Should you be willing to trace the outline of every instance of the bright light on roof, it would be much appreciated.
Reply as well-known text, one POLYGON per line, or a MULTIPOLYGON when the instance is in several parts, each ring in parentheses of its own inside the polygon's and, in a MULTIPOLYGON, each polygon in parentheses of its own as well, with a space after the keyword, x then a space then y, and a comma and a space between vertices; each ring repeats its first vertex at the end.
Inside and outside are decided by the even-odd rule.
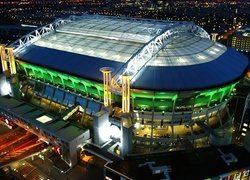
POLYGON ((182 63, 186 63, 187 61, 187 59, 183 58, 179 58, 179 61, 182 63))
POLYGON ((44 115, 38 118, 35 119, 42 123, 46 123, 51 121, 54 120, 50 117, 46 115, 44 115))
POLYGON ((220 50, 218 48, 214 48, 215 51, 219 52, 220 50))
POLYGON ((199 55, 198 58, 202 60, 206 59, 206 57, 201 55, 199 55))
POLYGON ((210 54, 215 54, 217 53, 213 51, 209 51, 210 54))
MULTIPOLYGON (((150 45, 150 41, 154 38, 159 39, 161 33, 165 32, 167 36, 171 29, 176 32, 181 31, 174 36, 173 42, 164 42, 161 51, 157 52, 155 57, 147 63, 147 66, 181 66, 198 64, 208 62, 214 60, 226 51, 226 47, 220 44, 214 42, 207 38, 202 38, 193 34, 182 34, 182 22, 161 21, 153 20, 141 20, 126 18, 89 15, 84 15, 79 17, 70 19, 63 20, 63 24, 56 28, 56 33, 52 30, 48 36, 38 36, 38 41, 34 41, 34 45, 82 55, 86 55, 107 60, 125 63, 130 59, 135 56, 134 61, 127 67, 133 67, 134 71, 129 68, 129 72, 132 74, 140 69, 141 65, 137 66, 134 64, 139 64, 142 59, 147 59, 152 55, 152 51, 147 51, 151 48, 156 50, 158 46, 157 43, 150 45), (199 58, 199 54, 204 57, 199 58), (184 58, 184 60, 179 58, 180 57, 184 58), (217 50, 214 50, 215 46, 217 50), (214 52, 209 52, 210 50, 214 52)), ((17 58, 19 52, 17 50, 17 58)))

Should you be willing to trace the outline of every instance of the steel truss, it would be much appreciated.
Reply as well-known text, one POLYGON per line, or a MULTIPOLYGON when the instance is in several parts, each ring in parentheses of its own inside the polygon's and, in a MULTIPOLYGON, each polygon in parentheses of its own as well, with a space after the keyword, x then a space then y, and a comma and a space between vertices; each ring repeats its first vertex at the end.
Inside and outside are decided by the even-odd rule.
MULTIPOLYGON (((157 21, 147 19, 143 20, 141 19, 121 17, 114 17, 94 15, 85 15, 80 16, 71 16, 66 19, 57 19, 52 23, 35 30, 28 34, 22 37, 16 41, 9 45, 9 47, 13 47, 15 53, 23 49, 23 48, 47 35, 52 33, 56 31, 56 29, 62 25, 66 24, 70 22, 82 19, 100 19, 105 18, 121 20, 128 21, 141 22, 167 23, 171 24, 171 26, 166 26, 166 28, 158 31, 153 33, 159 34, 157 35, 133 55, 117 72, 112 78, 112 81, 116 84, 120 86, 122 85, 122 75, 129 75, 131 78, 131 84, 136 80, 143 71, 145 66, 156 56, 158 52, 171 42, 178 36, 182 34, 193 34, 200 37, 205 38, 210 38, 209 34, 205 30, 198 26, 193 23, 187 22, 181 22, 165 21, 155 20, 157 21)), ((156 29, 149 29, 147 30, 151 35, 152 31, 156 31, 156 29)))
POLYGON ((62 25, 66 24, 72 20, 69 18, 64 20, 62 19, 58 19, 56 20, 52 23, 37 29, 22 37, 11 44, 8 46, 14 48, 14 53, 15 53, 32 43, 33 43, 38 40, 47 35, 54 32, 56 28, 62 25))
MULTIPOLYGON (((52 23, 45 26, 39 28, 22 37, 11 44, 7 47, 13 47, 14 49, 14 53, 15 53, 32 43, 51 33, 55 32, 56 28, 57 28, 62 25, 66 24, 73 21, 84 19, 113 19, 118 20, 120 19, 125 21, 138 22, 145 22, 164 23, 164 21, 159 20, 141 19, 134 18, 120 17, 113 17, 107 16, 93 15, 83 14, 85 15, 77 16, 73 15, 68 17, 69 18, 62 19, 58 19, 56 20, 52 23)), ((160 29, 149 28, 151 29, 147 29, 147 30, 149 34, 156 33, 156 34, 160 32, 160 29)), ((172 21, 168 21, 168 23, 173 23, 172 21)))
POLYGON ((210 38, 209 34, 203 29, 200 27, 192 23, 185 22, 181 23, 176 22, 172 27, 165 29, 162 33, 155 37, 141 48, 137 53, 132 56, 113 77, 113 81, 120 85, 122 84, 122 76, 125 75, 129 75, 131 78, 131 85, 137 79, 142 72, 144 68, 149 62, 152 59, 156 56, 158 52, 171 42, 175 39, 174 38, 180 35, 185 34, 193 34, 197 36, 199 36, 203 38, 210 38))

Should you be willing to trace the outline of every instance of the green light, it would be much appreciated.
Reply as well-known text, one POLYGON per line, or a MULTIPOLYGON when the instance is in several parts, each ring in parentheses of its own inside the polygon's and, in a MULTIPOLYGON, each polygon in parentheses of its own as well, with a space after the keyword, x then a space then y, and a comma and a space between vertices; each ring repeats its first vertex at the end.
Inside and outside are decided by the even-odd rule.
MULTIPOLYGON (((148 108, 154 108, 158 111, 171 111, 171 109, 182 106, 191 107, 208 107, 211 103, 215 104, 216 103, 218 104, 224 100, 231 96, 231 92, 237 83, 235 83, 222 87, 201 91, 196 91, 190 92, 190 96, 186 98, 182 98, 178 92, 157 92, 142 90, 132 90, 131 95, 135 108, 143 109, 148 108)), ((17 60, 17 64, 19 73, 23 73, 30 77, 34 78, 41 81, 50 83, 56 86, 61 86, 64 88, 86 95, 94 96, 102 100, 103 98, 103 84, 76 77, 74 76, 59 72, 45 68, 33 65, 17 60)), ((115 102, 120 101, 117 95, 113 96, 115 102)))
POLYGON ((43 80, 41 81, 52 83, 52 84, 57 86, 57 85, 74 90, 75 91, 85 94, 93 95, 99 97, 103 97, 103 88, 102 84, 97 83, 73 76, 69 75, 59 72, 48 69, 18 61, 17 60, 18 68, 19 66, 21 72, 23 70, 26 75, 33 78, 43 80))

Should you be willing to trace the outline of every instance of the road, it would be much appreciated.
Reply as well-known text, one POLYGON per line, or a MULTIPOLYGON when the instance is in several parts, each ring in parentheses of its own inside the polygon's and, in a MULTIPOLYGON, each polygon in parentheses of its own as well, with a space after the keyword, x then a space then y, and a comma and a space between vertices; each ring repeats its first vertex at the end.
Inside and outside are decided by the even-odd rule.
POLYGON ((30 155, 38 152, 45 148, 47 146, 44 142, 40 142, 36 136, 28 132, 27 132, 21 128, 16 128, 16 129, 0 135, 0 167, 1 167, 12 162, 17 160, 22 159, 30 155))

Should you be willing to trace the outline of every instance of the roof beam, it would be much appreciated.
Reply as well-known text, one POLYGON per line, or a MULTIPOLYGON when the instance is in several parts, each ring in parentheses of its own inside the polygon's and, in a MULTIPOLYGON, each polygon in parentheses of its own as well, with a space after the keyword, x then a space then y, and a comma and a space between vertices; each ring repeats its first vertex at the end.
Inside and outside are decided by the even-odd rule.
POLYGON ((171 42, 174 41, 174 38, 182 34, 193 34, 197 36, 199 36, 203 38, 210 38, 209 34, 203 29, 200 27, 192 23, 186 22, 182 22, 184 23, 177 23, 173 24, 173 26, 166 28, 162 33, 155 37, 134 54, 117 72, 113 77, 113 81, 116 81, 120 86, 122 83, 122 76, 125 75, 130 75, 131 79, 131 84, 136 81, 136 80, 142 72, 146 66, 157 54, 162 49, 171 42))

